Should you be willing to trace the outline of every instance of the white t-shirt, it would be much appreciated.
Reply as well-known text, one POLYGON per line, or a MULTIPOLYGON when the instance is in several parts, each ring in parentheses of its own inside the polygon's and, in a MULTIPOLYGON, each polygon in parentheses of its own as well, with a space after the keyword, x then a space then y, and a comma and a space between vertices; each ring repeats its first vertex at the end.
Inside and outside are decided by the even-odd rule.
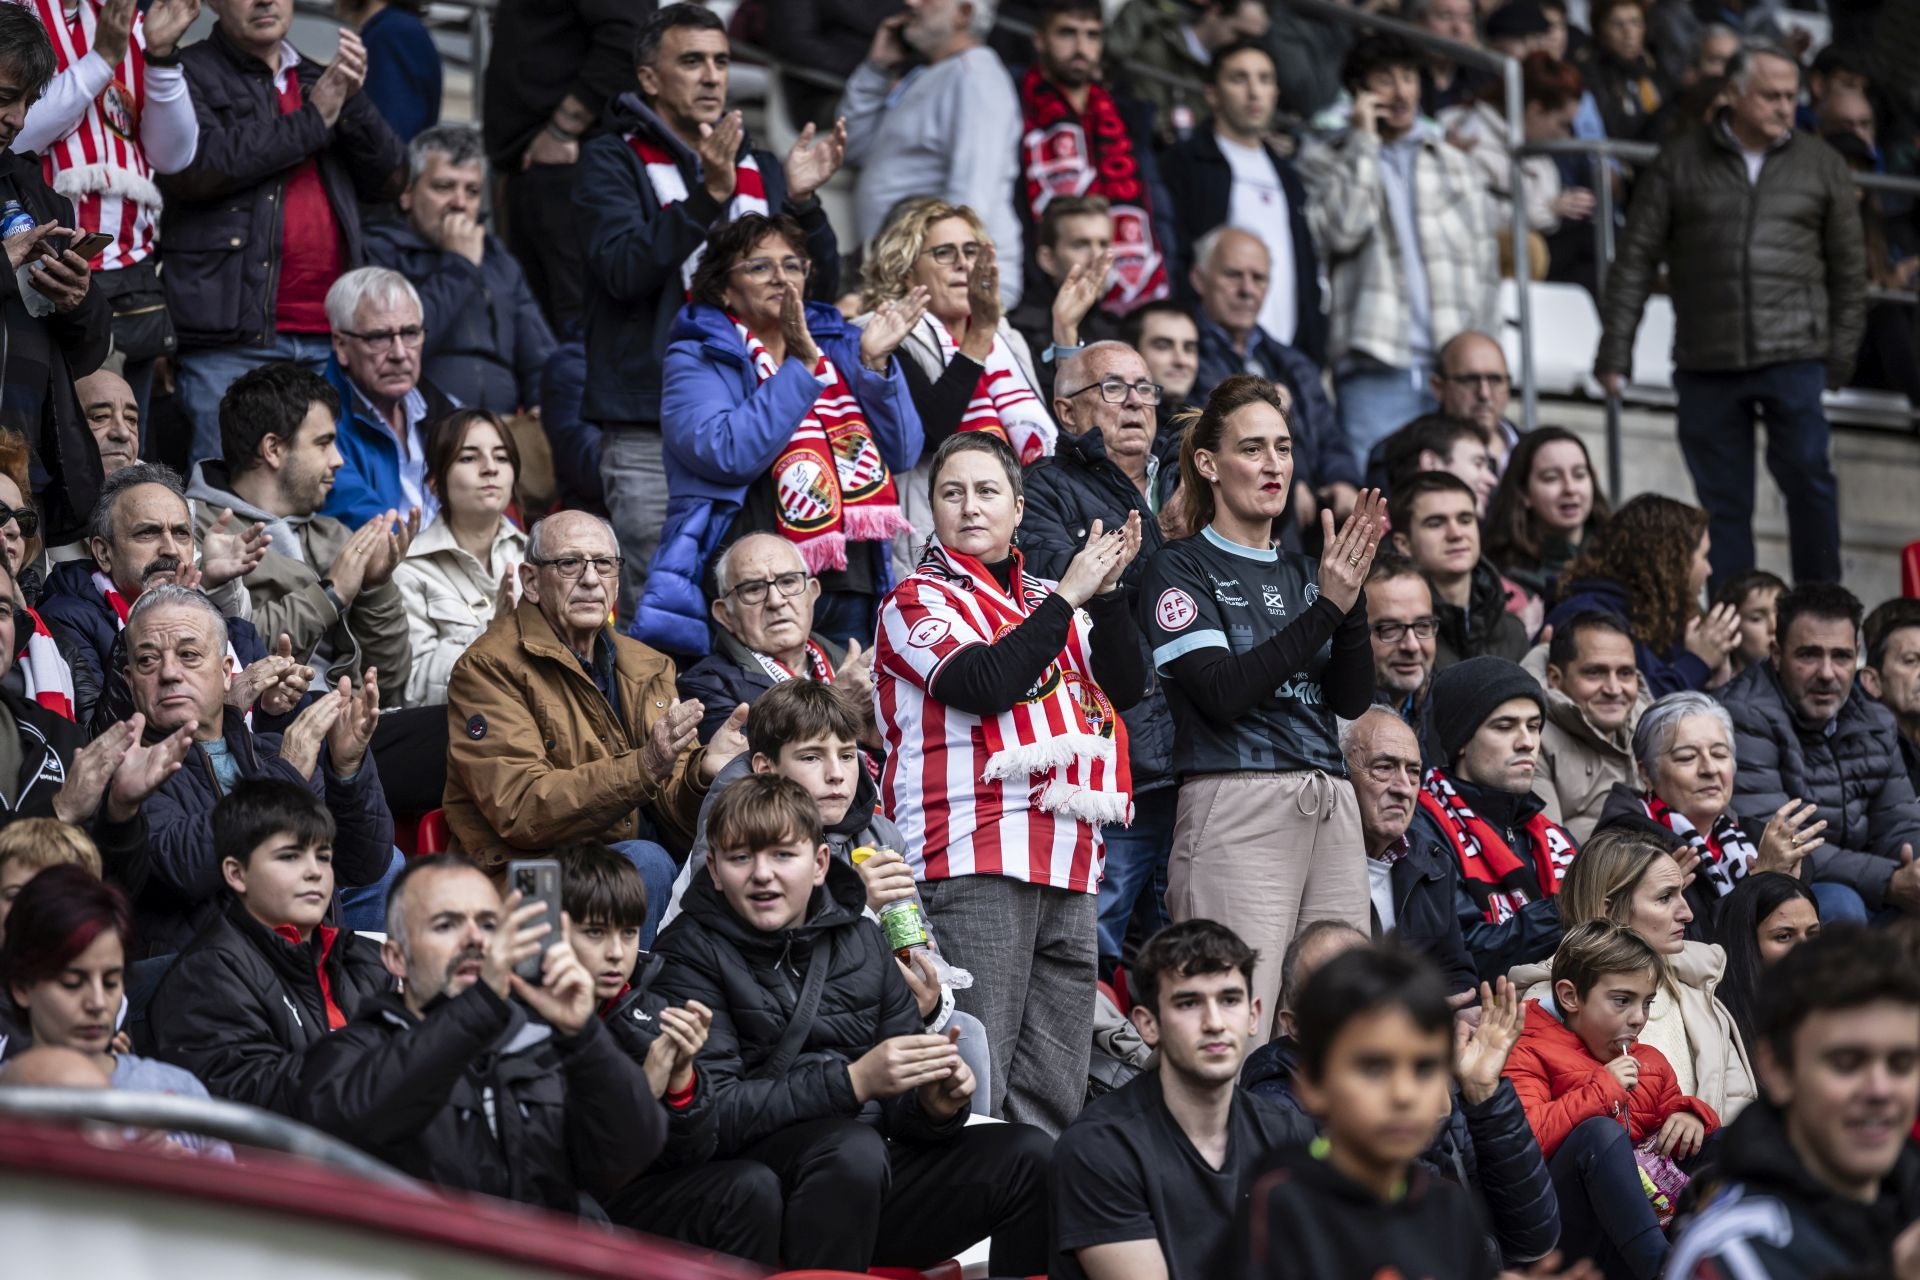
POLYGON ((1391 887, 1391 876, 1392 864, 1381 859, 1369 857, 1367 861, 1370 894, 1375 913, 1378 917, 1382 938, 1391 933, 1397 923, 1391 887))
POLYGON ((1270 282, 1259 320, 1260 326, 1277 341, 1292 345, 1298 326, 1295 267, 1288 198, 1271 158, 1263 147, 1238 144, 1216 134, 1216 140, 1233 173, 1228 224, 1255 234, 1268 248, 1271 260, 1270 282))
POLYGON ((1740 149, 1745 165, 1750 184, 1756 184, 1767 154, 1765 149, 1757 151, 1748 149, 1741 145, 1740 149))

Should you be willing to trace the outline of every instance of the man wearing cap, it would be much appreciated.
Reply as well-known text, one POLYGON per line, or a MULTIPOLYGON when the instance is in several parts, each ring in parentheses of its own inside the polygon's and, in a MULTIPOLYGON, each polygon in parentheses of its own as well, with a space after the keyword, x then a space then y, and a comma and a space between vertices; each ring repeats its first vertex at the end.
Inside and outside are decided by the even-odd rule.
POLYGON ((1544 802, 1531 791, 1545 717, 1544 691, 1516 662, 1482 655, 1437 672, 1431 687, 1432 722, 1443 763, 1428 771, 1417 799, 1419 808, 1408 834, 1416 840, 1434 839, 1453 851, 1459 874, 1456 900, 1462 935, 1481 978, 1491 982, 1518 964, 1547 959, 1558 944, 1562 927, 1554 895, 1578 848, 1569 833, 1544 815, 1544 802))

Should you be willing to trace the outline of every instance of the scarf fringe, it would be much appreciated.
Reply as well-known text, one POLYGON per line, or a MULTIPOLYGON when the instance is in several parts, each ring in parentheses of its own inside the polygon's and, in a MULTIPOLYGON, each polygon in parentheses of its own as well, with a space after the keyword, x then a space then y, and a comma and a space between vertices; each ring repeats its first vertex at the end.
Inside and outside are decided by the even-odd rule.
POLYGON ((1096 826, 1131 825, 1134 814, 1134 805, 1127 794, 1102 792, 1056 777, 1043 788, 1036 802, 1041 811, 1062 814, 1096 826))
POLYGON ((822 534, 802 542, 794 543, 810 573, 817 575, 826 570, 843 570, 847 568, 846 545, 846 534, 837 531, 822 534))
POLYGON ((1115 754, 1113 740, 1095 734, 1069 733, 1054 736, 1042 741, 1003 748, 990 758, 982 774, 983 780, 1002 781, 1093 762, 1112 764, 1115 754))
POLYGON ((900 533, 912 531, 912 526, 896 504, 876 507, 862 507, 848 506, 843 508, 843 520, 846 538, 856 541, 886 541, 900 533))

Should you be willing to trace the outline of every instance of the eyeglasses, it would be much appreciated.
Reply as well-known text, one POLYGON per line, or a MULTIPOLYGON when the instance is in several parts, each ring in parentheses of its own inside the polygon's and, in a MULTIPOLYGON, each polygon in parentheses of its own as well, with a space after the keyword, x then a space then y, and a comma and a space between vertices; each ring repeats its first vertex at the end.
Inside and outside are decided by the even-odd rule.
POLYGON ((409 349, 421 346, 427 331, 422 325, 410 325, 402 328, 369 332, 342 331, 346 336, 359 341, 374 349, 389 347, 397 340, 403 346, 409 349))
POLYGON ((11 510, 0 504, 0 528, 9 523, 17 523, 19 533, 24 537, 30 538, 36 534, 39 522, 39 516, 36 510, 27 506, 11 510))
POLYGON ((1494 389, 1503 387, 1511 389, 1511 380, 1509 374, 1499 373, 1461 373, 1442 375, 1442 380, 1451 385, 1463 388, 1484 388, 1490 391, 1494 389))
POLYGON ((621 555, 588 557, 574 556, 563 556, 547 559, 534 559, 530 561, 536 565, 553 569, 562 579, 573 579, 581 577, 589 564, 600 578, 613 578, 625 560, 621 555))
POLYGON ((1385 645, 1397 644, 1410 629, 1418 640, 1432 639, 1437 633, 1438 619, 1430 616, 1417 619, 1410 623, 1383 621, 1371 624, 1370 629, 1374 638, 1385 645))
POLYGON ((808 573, 795 571, 781 574, 769 579, 755 579, 736 584, 726 593, 745 605, 756 606, 766 602, 770 587, 785 599, 802 594, 810 580, 808 573))
POLYGON ((1162 385, 1143 380, 1131 384, 1117 377, 1109 377, 1096 384, 1090 384, 1068 394, 1066 398, 1070 399, 1097 388, 1105 402, 1115 404, 1125 403, 1129 391, 1133 392, 1143 405, 1154 406, 1160 403, 1163 392, 1162 385))
POLYGON ((804 280, 810 276, 811 263, 796 257, 788 257, 777 262, 770 258, 757 258, 736 264, 730 269, 745 275, 750 281, 761 283, 770 280, 777 268, 783 276, 804 280))
POLYGON ((950 267, 963 258, 968 264, 976 260, 983 247, 979 242, 970 241, 962 244, 944 244, 924 250, 922 256, 930 256, 941 266, 950 267))

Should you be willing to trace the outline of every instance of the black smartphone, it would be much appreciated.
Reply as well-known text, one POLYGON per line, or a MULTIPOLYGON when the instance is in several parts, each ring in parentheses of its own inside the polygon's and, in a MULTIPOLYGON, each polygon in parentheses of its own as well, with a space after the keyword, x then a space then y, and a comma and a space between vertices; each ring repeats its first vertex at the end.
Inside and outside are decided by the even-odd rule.
MULTIPOLYGON (((515 972, 526 981, 538 985, 541 981, 542 959, 547 948, 561 939, 561 874, 559 862, 551 859, 511 860, 508 865, 507 883, 510 890, 518 890, 523 903, 540 902, 546 909, 545 921, 551 926, 551 931, 542 941, 540 952, 517 965, 515 972)), ((538 923, 541 918, 536 916, 530 923, 538 923)))
POLYGON ((96 232, 83 236, 69 248, 84 261, 89 262, 114 240, 115 236, 102 232, 96 232))

